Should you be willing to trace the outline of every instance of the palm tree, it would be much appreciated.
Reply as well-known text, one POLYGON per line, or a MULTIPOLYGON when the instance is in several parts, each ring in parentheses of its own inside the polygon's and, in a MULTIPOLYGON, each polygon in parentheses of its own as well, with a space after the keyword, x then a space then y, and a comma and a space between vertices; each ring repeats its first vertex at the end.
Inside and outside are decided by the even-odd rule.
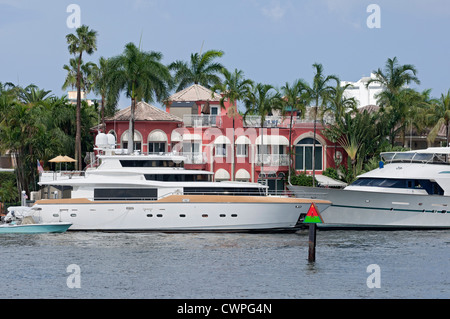
POLYGON ((441 94, 440 98, 437 102, 429 115, 433 124, 434 124, 427 138, 430 142, 434 142, 438 133, 444 124, 446 128, 446 147, 450 146, 449 145, 449 135, 450 113, 450 88, 446 94, 441 94))
POLYGON ((128 43, 125 47, 123 54, 110 59, 110 71, 108 74, 110 88, 111 88, 109 96, 110 101, 117 102, 121 91, 125 91, 127 96, 131 99, 131 111, 129 125, 128 152, 132 153, 134 145, 134 118, 136 103, 142 100, 147 102, 160 101, 167 97, 172 80, 170 73, 167 67, 160 62, 163 56, 162 53, 153 51, 147 52, 142 51, 132 43, 128 43))
POLYGON ((252 90, 248 94, 244 102, 246 107, 246 111, 244 114, 244 121, 247 115, 259 115, 261 123, 261 146, 260 150, 261 158, 261 174, 264 170, 264 133, 264 125, 266 116, 271 115, 273 111, 277 109, 281 109, 281 95, 276 91, 272 85, 259 83, 252 87, 252 90))
POLYGON ((51 97, 49 95, 51 91, 51 90, 45 91, 47 90, 39 89, 36 85, 32 84, 24 88, 20 88, 19 94, 19 98, 23 103, 30 104, 34 104, 45 100, 51 97))
POLYGON ((220 84, 221 80, 218 75, 224 67, 219 63, 212 61, 215 59, 223 56, 224 51, 210 50, 202 54, 200 53, 192 53, 190 59, 190 64, 179 60, 174 62, 169 65, 169 70, 175 71, 174 82, 178 83, 177 92, 185 88, 191 84, 199 84, 208 88, 212 86, 220 84))
POLYGON ((97 32, 93 30, 89 30, 89 26, 83 25, 76 29, 76 34, 68 34, 66 37, 67 43, 69 44, 68 48, 69 52, 77 57, 77 70, 76 77, 77 99, 76 128, 75 158, 77 162, 78 170, 82 170, 81 141, 81 81, 82 75, 81 70, 82 60, 82 56, 84 52, 90 55, 97 49, 96 39, 97 41, 97 32))
POLYGON ((346 112, 350 111, 356 111, 358 102, 356 101, 355 97, 349 97, 351 98, 345 96, 345 92, 352 84, 346 84, 343 86, 341 86, 340 82, 337 82, 335 87, 332 87, 330 96, 328 100, 328 104, 323 108, 323 115, 328 112, 331 112, 334 116, 334 121, 340 121, 346 112))
POLYGON ((397 94, 404 86, 413 83, 420 84, 420 80, 416 77, 417 71, 413 65, 410 64, 400 65, 399 66, 397 56, 392 59, 388 58, 386 63, 384 73, 380 68, 373 72, 376 77, 369 80, 366 84, 367 88, 371 83, 378 83, 383 86, 383 92, 389 92, 392 94, 397 94))
MULTIPOLYGON (((100 57, 98 65, 94 64, 93 69, 93 91, 101 96, 101 126, 105 128, 105 107, 112 105, 106 100, 110 87, 108 81, 108 73, 110 73, 110 64, 109 60, 103 57, 100 57)), ((109 107, 107 113, 112 115, 114 113, 114 109, 109 111, 109 107)))
MULTIPOLYGON (((334 116, 334 123, 341 121, 346 113, 350 111, 356 111, 357 107, 357 100, 353 97, 349 98, 345 96, 345 92, 352 84, 347 84, 342 87, 340 83, 341 82, 337 82, 336 87, 332 88, 330 97, 327 105, 323 108, 322 119, 326 113, 332 113, 334 116)), ((335 144, 334 151, 334 158, 336 162, 336 156, 337 140, 338 136, 330 134, 326 137, 335 144)))
POLYGON ((396 132, 398 122, 401 122, 401 127, 406 126, 406 114, 409 107, 403 98, 406 96, 402 91, 406 90, 406 86, 412 83, 420 84, 420 82, 416 75, 418 70, 411 64, 399 65, 397 57, 392 58, 388 58, 385 65, 384 71, 379 68, 379 69, 373 72, 375 74, 375 78, 371 78, 366 84, 366 88, 372 83, 377 83, 384 87, 382 91, 376 95, 377 100, 383 111, 391 113, 390 116, 392 120, 390 127, 391 132, 390 137, 392 147, 395 141, 395 130, 396 132))
POLYGON ((362 112, 348 112, 344 113, 341 119, 323 130, 326 137, 335 136, 338 144, 339 143, 347 154, 350 162, 348 168, 352 173, 349 182, 356 176, 358 171, 362 169, 363 162, 366 156, 371 153, 380 139, 376 127, 375 119, 377 119, 365 110, 362 112))
POLYGON ((312 86, 307 87, 308 96, 310 103, 314 103, 314 112, 313 150, 312 157, 313 184, 315 188, 315 157, 316 135, 317 128, 316 127, 318 109, 324 107, 329 99, 331 94, 334 88, 328 85, 331 80, 335 80, 337 84, 339 80, 336 76, 332 75, 325 76, 323 73, 323 68, 322 64, 314 63, 313 67, 315 70, 315 74, 313 80, 312 86))
POLYGON ((224 82, 215 85, 211 88, 212 92, 212 96, 217 90, 221 95, 220 104, 222 108, 226 108, 224 102, 227 101, 231 104, 229 116, 233 117, 232 118, 233 124, 233 130, 232 137, 233 135, 232 154, 232 182, 235 178, 235 120, 238 114, 237 107, 237 102, 244 99, 247 95, 253 83, 250 79, 245 79, 242 71, 235 69, 233 73, 230 73, 226 68, 222 68, 221 72, 224 77, 224 82))
POLYGON ((292 149, 292 134, 293 118, 294 112, 297 112, 297 117, 304 118, 306 111, 307 98, 306 93, 306 88, 307 84, 302 80, 296 80, 291 86, 288 82, 281 88, 283 97, 282 100, 282 115, 290 114, 289 131, 289 162, 288 183, 291 184, 292 158, 293 154, 292 149))
POLYGON ((89 62, 85 63, 84 64, 82 60, 79 68, 78 65, 78 60, 73 58, 69 60, 69 65, 64 64, 63 69, 67 71, 67 75, 63 84, 62 89, 65 90, 70 87, 73 88, 77 88, 77 85, 79 85, 81 92, 88 93, 90 92, 93 86, 93 80, 94 80, 93 76, 94 68, 96 67, 95 63, 89 62), (78 80, 78 73, 80 73, 79 79, 79 83, 77 84, 78 80))

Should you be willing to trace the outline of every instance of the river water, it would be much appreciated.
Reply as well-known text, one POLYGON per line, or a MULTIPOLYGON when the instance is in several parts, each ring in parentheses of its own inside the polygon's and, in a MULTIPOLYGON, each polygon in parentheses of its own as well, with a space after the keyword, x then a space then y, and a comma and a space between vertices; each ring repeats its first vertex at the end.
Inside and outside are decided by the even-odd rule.
POLYGON ((218 233, 140 233, 68 232, 61 234, 19 235, 0 235, 0 286, 0 298, 52 298, 84 299, 88 298, 153 299, 208 299, 212 298, 267 299, 333 298, 356 299, 424 298, 445 299, 450 298, 450 231, 324 231, 318 230, 317 235, 316 262, 308 263, 308 231, 285 234, 218 233))

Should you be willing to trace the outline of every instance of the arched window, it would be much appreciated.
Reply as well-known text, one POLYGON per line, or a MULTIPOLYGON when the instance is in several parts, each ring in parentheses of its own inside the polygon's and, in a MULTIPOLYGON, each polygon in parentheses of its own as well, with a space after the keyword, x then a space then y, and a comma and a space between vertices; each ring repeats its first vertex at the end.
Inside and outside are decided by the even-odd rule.
MULTIPOLYGON (((142 135, 139 131, 135 130, 134 129, 134 134, 133 143, 134 141, 133 150, 143 151, 142 150, 142 135)), ((122 134, 121 139, 122 148, 127 150, 128 146, 128 130, 127 130, 122 134)))
MULTIPOLYGON (((297 143, 295 149, 295 170, 312 170, 313 150, 314 138, 304 138, 297 143)), ((316 139, 315 148, 315 170, 322 170, 322 151, 323 147, 316 139)))
POLYGON ((153 130, 149 135, 147 141, 148 139, 148 153, 150 154, 159 153, 163 153, 167 151, 167 136, 163 131, 159 130, 153 130))

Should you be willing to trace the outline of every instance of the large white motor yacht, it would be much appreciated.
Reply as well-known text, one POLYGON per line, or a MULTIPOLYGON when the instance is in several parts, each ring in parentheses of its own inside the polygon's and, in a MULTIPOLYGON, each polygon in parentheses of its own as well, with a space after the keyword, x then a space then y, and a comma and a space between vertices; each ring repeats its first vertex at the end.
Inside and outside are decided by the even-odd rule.
POLYGON ((343 189, 322 188, 318 187, 314 188, 295 186, 288 186, 297 197, 318 198, 330 200, 333 204, 321 213, 325 222, 318 227, 327 228, 379 228, 412 229, 435 229, 450 228, 450 164, 449 160, 450 148, 443 147, 403 152, 387 152, 381 154, 380 167, 359 176, 356 181, 343 189))
POLYGON ((81 174, 49 174, 46 179, 43 173, 39 183, 41 187, 41 199, 36 202, 32 209, 39 213, 42 222, 68 222, 73 223, 69 230, 136 231, 154 230, 159 231, 274 231, 296 230, 313 202, 320 212, 330 205, 330 201, 303 199, 292 197, 267 195, 267 187, 257 183, 233 182, 212 182, 213 173, 208 171, 184 169, 185 157, 174 154, 138 155, 134 154, 123 154, 124 150, 114 148, 115 143, 114 136, 101 133, 96 138, 98 165, 87 169, 81 174))

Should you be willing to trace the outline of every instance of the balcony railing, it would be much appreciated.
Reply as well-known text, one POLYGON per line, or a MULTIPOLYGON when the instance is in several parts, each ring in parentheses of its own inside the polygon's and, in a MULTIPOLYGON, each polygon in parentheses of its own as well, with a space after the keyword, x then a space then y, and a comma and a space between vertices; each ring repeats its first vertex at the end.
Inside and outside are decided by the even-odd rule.
POLYGON ((264 125, 261 125, 261 117, 259 116, 252 116, 254 115, 245 117, 244 122, 244 127, 258 127, 258 128, 263 126, 266 128, 280 127, 284 127, 284 120, 285 120, 288 119, 287 120, 289 124, 289 120, 290 119, 281 117, 282 116, 266 116, 265 118, 264 125))
POLYGON ((288 166, 289 164, 289 158, 288 154, 257 154, 256 159, 256 165, 261 165, 263 164, 267 166, 288 166))
POLYGON ((206 153, 198 152, 180 152, 175 154, 178 155, 186 157, 185 165, 186 164, 205 164, 206 162, 206 153))
POLYGON ((183 115, 183 121, 185 126, 188 127, 220 127, 222 122, 221 116, 215 115, 196 115, 187 114, 183 115))
MULTIPOLYGON (((266 116, 263 127, 266 128, 290 128, 290 120, 291 122, 290 116, 266 116)), ((261 122, 261 116, 247 116, 244 121, 244 127, 251 127, 260 128, 262 127, 261 122)), ((296 117, 292 117, 292 127, 298 127, 307 123, 314 123, 314 118, 307 116, 303 119, 296 117)), ((319 116, 315 122, 320 123, 331 124, 335 122, 333 116, 327 115, 320 119, 319 116)))

